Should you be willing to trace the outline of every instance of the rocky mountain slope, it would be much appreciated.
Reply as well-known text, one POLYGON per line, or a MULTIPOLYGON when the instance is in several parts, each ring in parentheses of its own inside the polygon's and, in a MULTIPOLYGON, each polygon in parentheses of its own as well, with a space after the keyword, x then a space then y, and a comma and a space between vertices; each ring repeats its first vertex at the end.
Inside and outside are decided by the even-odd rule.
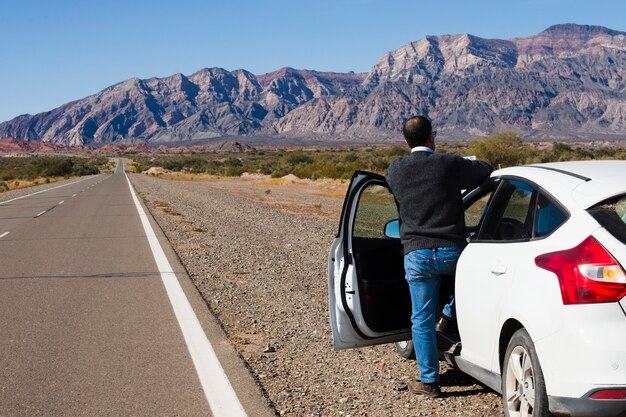
POLYGON ((0 136, 62 144, 97 144, 144 141, 156 144, 246 135, 251 143, 257 138, 280 140, 295 138, 381 142, 395 137, 404 119, 419 112, 432 116, 441 137, 453 139, 486 134, 499 130, 513 129, 538 138, 597 138, 626 137, 626 33, 601 27, 566 24, 551 27, 535 36, 505 40, 485 39, 467 34, 426 37, 383 55, 367 74, 330 73, 284 68, 269 74, 255 75, 244 70, 228 71, 219 68, 203 69, 189 76, 178 74, 166 78, 132 79, 112 86, 92 96, 72 102, 46 113, 20 116, 0 125, 0 136))

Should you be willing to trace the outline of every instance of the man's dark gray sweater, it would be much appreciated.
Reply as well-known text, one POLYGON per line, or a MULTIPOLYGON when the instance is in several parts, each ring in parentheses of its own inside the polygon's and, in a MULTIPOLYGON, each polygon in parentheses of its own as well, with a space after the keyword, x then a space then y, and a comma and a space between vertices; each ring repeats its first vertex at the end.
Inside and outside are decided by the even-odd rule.
POLYGON ((461 190, 475 188, 488 178, 493 169, 488 163, 481 161, 472 161, 453 154, 439 154, 417 151, 408 156, 396 159, 389 166, 386 178, 398 205, 401 222, 401 239, 405 254, 418 249, 445 247, 458 247, 463 248, 466 244, 466 232, 461 195, 461 190))

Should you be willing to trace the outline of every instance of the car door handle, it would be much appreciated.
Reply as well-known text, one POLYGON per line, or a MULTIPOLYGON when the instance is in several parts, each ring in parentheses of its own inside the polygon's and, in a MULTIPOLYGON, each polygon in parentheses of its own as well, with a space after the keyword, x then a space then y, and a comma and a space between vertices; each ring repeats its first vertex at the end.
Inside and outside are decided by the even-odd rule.
POLYGON ((505 274, 507 270, 507 269, 506 265, 498 263, 499 264, 492 265, 490 268, 490 272, 495 275, 499 276, 505 274))

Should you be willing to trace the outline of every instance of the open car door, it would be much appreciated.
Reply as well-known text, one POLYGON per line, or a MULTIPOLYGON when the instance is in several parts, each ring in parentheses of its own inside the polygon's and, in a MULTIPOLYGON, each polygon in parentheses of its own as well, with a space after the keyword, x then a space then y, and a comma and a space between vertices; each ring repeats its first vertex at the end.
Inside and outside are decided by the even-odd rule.
POLYGON ((352 179, 344 203, 337 237, 331 247, 328 262, 329 286, 329 308, 335 350, 367 346, 410 339, 410 328, 411 304, 409 290, 404 275, 402 246, 399 238, 386 237, 385 230, 387 223, 398 218, 397 206, 384 177, 373 173, 356 171, 352 179))

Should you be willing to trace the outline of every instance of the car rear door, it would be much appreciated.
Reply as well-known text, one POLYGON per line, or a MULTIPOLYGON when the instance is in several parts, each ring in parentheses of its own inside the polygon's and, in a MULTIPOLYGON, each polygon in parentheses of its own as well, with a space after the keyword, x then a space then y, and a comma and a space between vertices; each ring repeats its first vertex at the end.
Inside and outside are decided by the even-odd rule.
POLYGON ((343 207, 338 234, 331 247, 328 262, 329 288, 329 305, 334 348, 338 350, 406 340, 410 338, 410 324, 411 306, 408 286, 404 278, 403 255, 400 239, 387 237, 384 232, 387 223, 398 218, 397 206, 383 176, 358 170, 352 178, 343 207))
POLYGON ((545 246, 545 239, 567 219, 568 214, 557 202, 536 185, 520 178, 500 178, 498 187, 489 203, 476 235, 463 252, 457 265, 456 286, 456 310, 460 335, 463 345, 461 353, 462 358, 482 368, 499 373, 500 367, 498 352, 501 330, 505 320, 512 317, 527 326, 531 323, 525 319, 534 311, 541 311, 535 306, 545 304, 543 297, 548 297, 549 291, 542 291, 545 280, 533 277, 534 260, 540 247, 545 246), (523 312, 516 314, 510 314, 514 311, 523 312))

